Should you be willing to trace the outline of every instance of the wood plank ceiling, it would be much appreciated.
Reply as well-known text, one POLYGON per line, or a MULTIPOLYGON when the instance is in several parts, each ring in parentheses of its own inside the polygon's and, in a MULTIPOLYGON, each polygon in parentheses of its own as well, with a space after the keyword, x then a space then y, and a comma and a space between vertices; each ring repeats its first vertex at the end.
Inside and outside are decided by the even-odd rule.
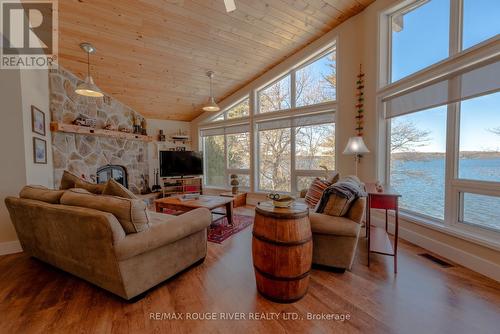
POLYGON ((97 54, 91 56, 91 70, 96 83, 103 91, 130 106, 148 118, 190 121, 201 113, 201 108, 209 94, 209 82, 205 74, 207 70, 215 70, 214 91, 217 100, 221 100, 257 77, 284 59, 318 38, 345 20, 361 11, 375 0, 236 0, 237 11, 226 13, 223 0, 59 0, 59 63, 83 79, 86 72, 86 56, 79 47, 80 42, 91 42, 97 49, 97 54))

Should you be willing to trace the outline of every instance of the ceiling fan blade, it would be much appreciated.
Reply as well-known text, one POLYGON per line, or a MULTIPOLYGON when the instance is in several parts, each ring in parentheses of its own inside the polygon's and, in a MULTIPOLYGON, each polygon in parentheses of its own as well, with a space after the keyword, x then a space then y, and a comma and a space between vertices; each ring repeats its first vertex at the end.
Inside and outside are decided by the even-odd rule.
POLYGON ((231 12, 235 10, 236 10, 236 8, 235 1, 233 0, 224 0, 225 5, 226 9, 227 12, 231 12))

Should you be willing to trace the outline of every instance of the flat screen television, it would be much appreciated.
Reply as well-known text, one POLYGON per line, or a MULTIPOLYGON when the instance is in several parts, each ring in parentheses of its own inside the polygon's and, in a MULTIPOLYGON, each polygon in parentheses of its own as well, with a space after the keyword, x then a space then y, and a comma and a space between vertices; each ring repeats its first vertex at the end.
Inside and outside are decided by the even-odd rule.
POLYGON ((189 151, 160 151, 159 157, 160 167, 160 177, 188 176, 203 175, 203 161, 201 152, 189 151))

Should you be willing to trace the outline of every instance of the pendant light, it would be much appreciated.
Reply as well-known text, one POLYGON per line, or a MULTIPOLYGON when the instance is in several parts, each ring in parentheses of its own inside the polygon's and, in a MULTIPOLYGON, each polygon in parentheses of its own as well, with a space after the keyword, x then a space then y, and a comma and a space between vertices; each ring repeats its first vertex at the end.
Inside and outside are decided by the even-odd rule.
POLYGON ((90 55, 96 52, 95 48, 92 44, 88 43, 81 43, 80 46, 87 54, 87 76, 83 82, 77 85, 75 92, 80 95, 90 97, 103 97, 104 95, 100 89, 96 86, 93 79, 90 74, 90 55))
POLYGON ((215 112, 220 111, 220 108, 215 101, 215 99, 213 95, 212 82, 213 77, 214 73, 213 71, 208 71, 207 74, 208 78, 209 76, 210 84, 210 96, 206 105, 202 108, 204 111, 215 112))

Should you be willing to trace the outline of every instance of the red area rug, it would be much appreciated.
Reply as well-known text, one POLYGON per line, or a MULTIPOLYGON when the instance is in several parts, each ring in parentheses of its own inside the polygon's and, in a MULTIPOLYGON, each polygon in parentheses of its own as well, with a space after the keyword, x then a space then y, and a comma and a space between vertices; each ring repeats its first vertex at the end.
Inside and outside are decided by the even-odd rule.
POLYGON ((254 218, 251 216, 237 215, 233 215, 233 225, 229 225, 226 217, 224 217, 215 221, 209 226, 208 231, 207 237, 208 241, 220 244, 231 236, 241 231, 252 224, 254 218))

